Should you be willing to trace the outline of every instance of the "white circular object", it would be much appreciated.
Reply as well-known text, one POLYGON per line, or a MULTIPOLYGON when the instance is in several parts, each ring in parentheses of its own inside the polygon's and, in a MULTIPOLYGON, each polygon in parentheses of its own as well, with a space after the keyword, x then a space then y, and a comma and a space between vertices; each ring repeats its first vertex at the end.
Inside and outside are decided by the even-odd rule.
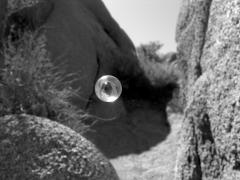
POLYGON ((108 102, 113 102, 117 100, 120 96, 122 92, 122 86, 120 82, 116 77, 109 75, 105 75, 98 79, 98 80, 95 85, 95 92, 97 96, 101 101, 108 102))

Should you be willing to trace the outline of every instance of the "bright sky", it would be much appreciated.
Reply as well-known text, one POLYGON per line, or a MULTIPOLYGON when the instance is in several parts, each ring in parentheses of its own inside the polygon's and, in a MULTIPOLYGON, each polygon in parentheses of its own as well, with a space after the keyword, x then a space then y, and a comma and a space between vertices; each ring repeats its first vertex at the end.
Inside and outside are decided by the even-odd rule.
POLYGON ((175 51, 176 47, 175 38, 175 31, 178 14, 180 6, 180 0, 103 0, 103 1, 114 18, 130 37, 136 46, 142 43, 147 43, 151 41, 158 41, 164 44, 164 46, 160 52, 164 52, 175 51))

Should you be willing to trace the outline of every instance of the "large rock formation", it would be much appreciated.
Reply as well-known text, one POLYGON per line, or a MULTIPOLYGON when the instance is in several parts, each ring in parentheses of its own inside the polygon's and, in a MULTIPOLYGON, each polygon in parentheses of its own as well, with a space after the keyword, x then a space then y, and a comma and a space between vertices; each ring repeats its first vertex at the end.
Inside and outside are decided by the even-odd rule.
POLYGON ((75 180, 118 180, 116 172, 108 161, 95 147, 95 146, 80 135, 68 128, 55 122, 42 118, 26 115, 16 115, 14 116, 6 116, 0 118, 0 179, 5 180, 24 180, 28 179, 35 180, 64 180, 68 179, 75 180))
POLYGON ((177 27, 177 37, 179 57, 185 70, 185 96, 186 103, 185 116, 182 129, 182 137, 179 152, 176 177, 177 180, 232 180, 240 179, 240 136, 239 132, 240 128, 240 60, 240 43, 239 39, 240 35, 240 0, 183 0, 182 6, 177 27))
POLYGON ((48 50, 54 63, 63 65, 67 73, 76 73, 78 79, 72 85, 73 88, 82 88, 79 92, 79 97, 75 97, 73 101, 81 108, 90 111, 90 113, 98 115, 104 118, 111 118, 124 111, 123 105, 121 100, 113 104, 105 103, 100 102, 96 97, 94 91, 94 86, 97 79, 104 74, 116 74, 118 69, 121 73, 128 72, 137 63, 133 45, 129 38, 113 19, 101 1, 97 1, 93 0, 89 1, 81 0, 66 1, 62 0, 45 0, 35 1, 29 5, 28 1, 14 0, 16 1, 9 1, 9 8, 13 13, 9 16, 7 34, 12 24, 16 24, 17 28, 23 28, 33 30, 40 27, 45 30, 48 43, 48 50))
POLYGON ((94 130, 85 135, 94 142, 104 153, 110 157, 117 156, 119 151, 123 154, 137 152, 148 149, 153 145, 164 139, 168 133, 170 129, 167 121, 165 108, 174 87, 171 83, 163 86, 159 86, 153 87, 138 64, 138 61, 133 44, 128 37, 111 16, 104 5, 100 0, 73 0, 69 1, 63 0, 9 0, 8 7, 9 14, 7 18, 7 24, 5 32, 5 36, 11 34, 14 40, 19 38, 19 30, 31 30, 39 29, 44 32, 47 38, 47 49, 55 65, 59 65, 68 73, 76 73, 78 79, 71 84, 73 88, 80 88, 78 96, 72 98, 72 102, 80 108, 86 111, 95 118, 102 120, 92 126, 94 130), (101 102, 96 96, 94 90, 94 86, 97 79, 106 74, 114 75, 119 78, 123 86, 123 90, 122 97, 117 101, 113 103, 109 103, 101 102), (146 131, 142 126, 152 121, 155 123, 156 131, 152 132, 150 128, 146 131), (107 120, 115 120, 108 123, 107 120), (156 114, 150 117, 149 114, 156 114))

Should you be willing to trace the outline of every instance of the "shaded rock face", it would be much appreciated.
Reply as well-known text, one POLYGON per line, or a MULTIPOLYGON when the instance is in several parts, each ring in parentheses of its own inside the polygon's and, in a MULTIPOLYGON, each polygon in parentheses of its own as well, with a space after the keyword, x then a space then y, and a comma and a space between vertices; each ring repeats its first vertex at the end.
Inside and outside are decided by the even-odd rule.
POLYGON ((114 157, 121 154, 134 153, 146 150, 165 138, 170 130, 169 125, 167 121, 165 108, 168 101, 175 86, 171 84, 164 87, 153 87, 145 76, 142 70, 139 66, 134 47, 131 41, 128 37, 111 16, 104 5, 100 0, 41 0, 31 1, 13 0, 8 2, 18 2, 17 5, 13 3, 8 7, 12 12, 7 18, 7 26, 5 32, 5 37, 11 33, 14 41, 20 35, 11 30, 11 25, 15 25, 13 29, 29 30, 31 31, 40 28, 45 34, 47 38, 47 49, 51 55, 51 58, 54 64, 59 65, 68 73, 77 73, 77 80, 72 83, 73 88, 80 88, 79 97, 73 97, 72 102, 82 109, 101 120, 92 126, 93 130, 85 134, 93 142, 109 157, 114 157), (96 96, 94 90, 95 83, 98 78, 106 74, 114 75, 121 80, 123 87, 123 93, 121 98, 113 103, 109 103, 101 102, 96 96), (155 123, 155 130, 152 132, 150 128, 143 132, 142 130, 144 125, 151 121, 155 123), (152 120, 150 114, 154 114, 152 120), (30 6, 28 2, 33 2, 30 6), (107 120, 115 120, 110 122, 107 120), (107 142, 106 137, 109 138, 107 142))
MULTIPOLYGON (((90 113, 98 115, 104 118, 111 118, 115 116, 120 109, 124 113, 123 104, 121 100, 114 104, 105 103, 105 104, 100 103, 94 92, 94 86, 97 79, 105 74, 117 74, 119 70, 124 76, 124 72, 130 72, 138 62, 134 50, 134 46, 128 37, 124 32, 112 18, 101 1, 97 1, 93 0, 89 1, 79 0, 68 1, 60 0, 41 0, 29 7, 27 1, 14 0, 17 2, 23 2, 9 8, 14 12, 8 18, 8 25, 5 31, 6 37, 10 31, 11 25, 14 24, 16 29, 33 30, 41 27, 47 38, 47 49, 51 55, 52 61, 57 65, 62 65, 66 73, 76 73, 78 80, 71 84, 73 88, 81 88, 79 92, 79 97, 74 97, 73 102, 81 108, 89 111, 90 113), (100 112, 105 111, 105 107, 109 113, 101 114, 100 112), (102 111, 97 111, 97 109, 102 109, 102 111)), ((14 33, 12 36, 16 36, 14 33)))
POLYGON ((184 84, 186 99, 186 103, 185 116, 182 129, 182 136, 178 159, 176 177, 177 180, 226 180, 240 179, 240 145, 239 136, 240 108, 239 98, 240 92, 240 63, 239 59, 240 55, 240 46, 239 42, 240 32, 240 0, 183 0, 177 28, 177 37, 179 57, 185 68, 185 74, 186 80, 184 84))
POLYGON ((33 116, 23 115, 17 115, 15 116, 6 116, 0 118, 0 179, 9 180, 17 179, 20 180, 32 179, 36 180, 40 179, 49 180, 63 180, 67 179, 75 180, 79 179, 84 180, 119 180, 116 173, 112 166, 104 156, 96 149, 94 145, 78 134, 66 127, 50 120, 33 116))

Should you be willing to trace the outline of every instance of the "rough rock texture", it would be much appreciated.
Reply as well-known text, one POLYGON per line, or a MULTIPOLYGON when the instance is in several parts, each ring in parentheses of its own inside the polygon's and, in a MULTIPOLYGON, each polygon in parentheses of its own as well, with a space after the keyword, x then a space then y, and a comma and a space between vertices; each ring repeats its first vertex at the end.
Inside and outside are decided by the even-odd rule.
POLYGON ((78 134, 66 127, 50 120, 28 115, 16 115, 14 116, 6 116, 0 118, 0 179, 5 180, 36 180, 40 179, 45 180, 117 180, 118 178, 115 171, 112 166, 104 156, 96 149, 94 145, 78 134))
POLYGON ((176 180, 235 180, 240 179, 240 124, 240 60, 240 43, 239 39, 240 35, 240 0, 183 0, 177 28, 177 37, 179 57, 185 69, 185 74, 186 80, 184 84, 185 86, 186 103, 185 116, 182 129, 182 137, 179 151, 176 176, 176 180))

